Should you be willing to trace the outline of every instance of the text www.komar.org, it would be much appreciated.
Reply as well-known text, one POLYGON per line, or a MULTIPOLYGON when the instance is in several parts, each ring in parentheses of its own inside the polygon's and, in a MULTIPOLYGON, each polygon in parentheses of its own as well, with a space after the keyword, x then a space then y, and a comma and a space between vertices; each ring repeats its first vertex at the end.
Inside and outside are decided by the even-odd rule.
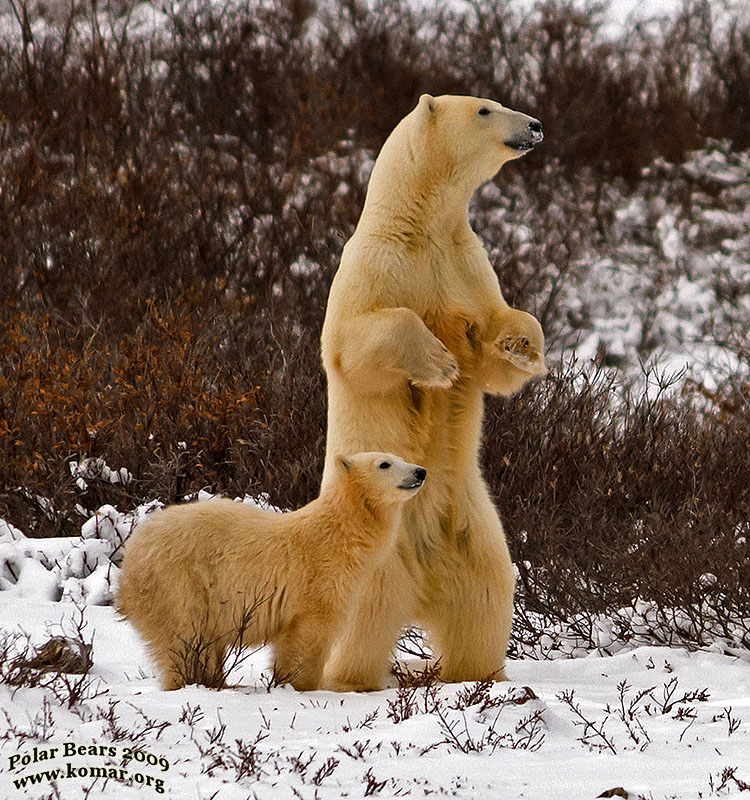
POLYGON ((127 746, 119 747, 108 745, 81 745, 66 741, 61 746, 37 747, 8 756, 8 769, 11 774, 21 772, 34 765, 40 766, 46 762, 62 759, 92 757, 107 759, 103 765, 78 764, 67 760, 62 766, 38 770, 28 774, 21 774, 11 778, 15 789, 20 790, 40 784, 70 779, 92 779, 106 781, 111 780, 131 786, 135 785, 150 788, 158 794, 165 794, 164 779, 150 774, 130 771, 126 768, 135 763, 157 768, 164 772, 170 768, 167 758, 127 746), (120 765, 116 766, 111 763, 112 759, 120 759, 120 765))

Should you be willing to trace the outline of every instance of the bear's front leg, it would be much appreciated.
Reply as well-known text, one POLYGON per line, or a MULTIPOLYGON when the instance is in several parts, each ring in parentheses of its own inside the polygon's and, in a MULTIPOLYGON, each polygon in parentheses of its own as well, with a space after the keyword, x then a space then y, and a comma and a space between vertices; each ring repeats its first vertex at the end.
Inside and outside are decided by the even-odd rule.
POLYGON ((352 599, 352 606, 346 623, 334 646, 324 671, 323 688, 338 692, 379 690, 389 674, 393 650, 396 645, 400 630, 413 619, 416 602, 413 579, 401 558, 394 553, 392 558, 361 578, 361 585, 352 599))
POLYGON ((323 329, 323 358, 327 370, 335 370, 359 393, 381 393, 401 387, 408 382, 423 388, 449 388, 458 378, 458 361, 441 340, 434 336, 419 316, 412 309, 400 307, 377 310, 344 318, 338 324, 331 322, 331 333, 323 329))
POLYGON ((531 314, 517 309, 508 308, 497 313, 490 328, 494 338, 493 342, 483 344, 479 375, 479 379, 483 390, 489 393, 507 395, 519 390, 532 377, 545 375, 547 370, 544 359, 544 336, 540 323, 531 314))
POLYGON ((325 662, 330 650, 335 629, 333 620, 327 615, 312 615, 302 614, 289 625, 273 642, 274 652, 274 681, 278 683, 290 683, 298 691, 311 691, 319 688, 325 662))

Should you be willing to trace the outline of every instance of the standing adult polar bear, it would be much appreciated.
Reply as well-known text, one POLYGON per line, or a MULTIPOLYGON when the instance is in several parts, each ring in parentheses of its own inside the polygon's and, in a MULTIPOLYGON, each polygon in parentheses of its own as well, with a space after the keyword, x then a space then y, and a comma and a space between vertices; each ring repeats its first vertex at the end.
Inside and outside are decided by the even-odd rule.
POLYGON ((322 356, 328 382, 327 454, 323 483, 334 479, 334 453, 373 450, 392 451, 427 468, 431 483, 407 508, 392 555, 359 590, 344 633, 327 665, 325 683, 336 690, 367 690, 381 687, 398 634, 403 625, 416 621, 429 631, 431 644, 441 659, 443 679, 452 682, 502 677, 511 623, 514 577, 503 529, 477 464, 485 393, 509 395, 545 371, 543 331, 534 316, 507 306, 485 251, 468 222, 468 204, 477 187, 494 176, 504 163, 523 154, 543 139, 539 121, 489 100, 470 96, 422 96, 416 108, 397 125, 383 146, 372 171, 362 214, 355 233, 346 245, 330 293, 322 335, 322 356))

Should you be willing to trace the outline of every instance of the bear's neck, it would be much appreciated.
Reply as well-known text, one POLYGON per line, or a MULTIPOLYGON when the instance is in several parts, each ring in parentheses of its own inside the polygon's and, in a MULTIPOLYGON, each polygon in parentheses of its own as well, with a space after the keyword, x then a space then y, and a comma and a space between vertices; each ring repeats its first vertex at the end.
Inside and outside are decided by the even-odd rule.
POLYGON ((335 532, 336 541, 328 544, 349 552, 349 556, 365 555, 372 549, 382 547, 392 538, 400 520, 401 503, 388 503, 376 500, 351 482, 345 486, 332 486, 321 494, 318 501, 330 517, 332 523, 327 529, 335 532))
POLYGON ((372 171, 358 230, 385 236, 412 239, 426 238, 434 240, 447 237, 455 239, 458 234, 469 231, 468 208, 473 193, 482 181, 475 175, 463 172, 447 162, 437 159, 431 166, 412 156, 411 149, 403 153, 403 148, 390 152, 384 147, 372 171))

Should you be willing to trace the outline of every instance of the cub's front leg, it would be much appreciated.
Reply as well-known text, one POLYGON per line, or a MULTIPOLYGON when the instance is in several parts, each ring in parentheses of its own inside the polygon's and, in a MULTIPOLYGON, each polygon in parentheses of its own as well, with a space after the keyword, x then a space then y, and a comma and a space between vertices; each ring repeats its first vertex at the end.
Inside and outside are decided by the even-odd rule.
POLYGON ((323 357, 326 370, 335 370, 358 391, 381 393, 398 387, 406 382, 425 388, 449 388, 459 377, 457 360, 440 339, 433 335, 419 316, 411 309, 400 307, 373 311, 349 317, 332 326, 323 336, 323 357))
POLYGON ((544 336, 540 323, 529 313, 511 308, 497 312, 490 327, 490 333, 494 337, 493 341, 483 344, 480 368, 480 380, 483 390, 489 393, 507 395, 514 393, 533 377, 546 374, 547 370, 544 359, 544 336))

